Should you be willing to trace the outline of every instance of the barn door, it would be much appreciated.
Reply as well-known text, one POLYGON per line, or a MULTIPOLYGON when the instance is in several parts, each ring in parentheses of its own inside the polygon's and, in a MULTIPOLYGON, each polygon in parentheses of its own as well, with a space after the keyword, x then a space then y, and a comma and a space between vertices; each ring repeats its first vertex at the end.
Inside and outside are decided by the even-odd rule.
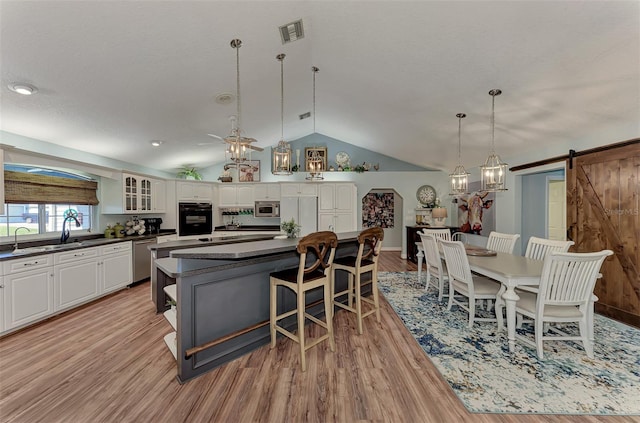
POLYGON ((595 293, 599 298, 596 307, 596 312, 640 328, 640 278, 639 274, 640 250, 639 240, 640 236, 640 143, 636 143, 577 156, 567 162, 567 214, 568 236, 576 242, 572 250, 579 252, 590 252, 607 249, 613 250, 615 254, 607 259, 603 265, 601 272, 603 276, 596 284, 595 293))

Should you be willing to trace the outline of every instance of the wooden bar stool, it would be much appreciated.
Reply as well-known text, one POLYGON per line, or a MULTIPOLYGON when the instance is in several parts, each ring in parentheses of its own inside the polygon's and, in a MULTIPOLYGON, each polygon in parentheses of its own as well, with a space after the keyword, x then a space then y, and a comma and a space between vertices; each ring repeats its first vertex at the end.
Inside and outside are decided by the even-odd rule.
POLYGON ((362 231, 358 237, 359 248, 356 256, 341 257, 335 260, 333 264, 332 291, 331 297, 334 305, 342 308, 356 314, 358 323, 358 333, 363 334, 362 319, 374 313, 375 313, 378 322, 380 322, 380 312, 377 282, 377 266, 379 254, 381 249, 384 236, 382 228, 378 227, 374 227, 362 231), (361 275, 371 271, 371 279, 373 300, 361 296, 361 275), (348 272, 348 286, 346 290, 339 292, 335 292, 335 273, 338 269, 348 272), (366 302, 374 306, 372 309, 364 313, 362 311, 362 302, 366 302), (348 300, 346 305, 335 299, 346 294, 348 300))
POLYGON ((270 273, 270 317, 271 349, 276 346, 276 331, 281 333, 294 341, 299 343, 300 349, 302 371, 306 371, 305 351, 323 341, 329 339, 331 351, 335 351, 335 346, 331 316, 331 269, 338 243, 336 233, 329 231, 323 231, 310 234, 300 239, 297 246, 297 251, 300 255, 299 267, 270 273), (325 322, 307 313, 305 309, 305 292, 319 287, 324 287, 324 294, 325 322), (277 289, 279 285, 286 287, 293 291, 297 296, 296 309, 277 315, 277 289), (304 332, 305 318, 327 329, 327 334, 315 339, 309 345, 305 344, 304 332), (278 320, 288 317, 297 313, 297 324, 298 334, 295 335, 277 324, 278 320), (308 254, 316 260, 309 265, 306 264, 308 254))

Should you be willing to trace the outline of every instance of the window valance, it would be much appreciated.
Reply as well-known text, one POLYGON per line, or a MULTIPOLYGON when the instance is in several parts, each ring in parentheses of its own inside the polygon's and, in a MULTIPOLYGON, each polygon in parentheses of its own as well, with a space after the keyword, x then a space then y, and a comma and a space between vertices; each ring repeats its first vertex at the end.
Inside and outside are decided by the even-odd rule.
POLYGON ((97 182, 84 180, 59 177, 38 175, 20 172, 4 171, 5 181, 5 202, 10 203, 51 204, 63 204, 96 205, 99 203, 96 193, 97 189, 97 182))

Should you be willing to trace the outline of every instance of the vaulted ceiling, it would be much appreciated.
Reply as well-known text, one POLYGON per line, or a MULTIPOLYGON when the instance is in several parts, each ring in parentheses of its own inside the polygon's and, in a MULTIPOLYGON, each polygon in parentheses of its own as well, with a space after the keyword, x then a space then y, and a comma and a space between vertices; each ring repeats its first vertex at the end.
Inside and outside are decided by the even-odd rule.
POLYGON ((223 143, 206 134, 228 135, 237 103, 219 104, 215 99, 220 94, 236 92, 236 51, 229 46, 232 39, 240 38, 241 129, 261 147, 275 146, 281 134, 279 53, 284 53, 284 138, 291 141, 314 132, 313 117, 301 121, 298 116, 313 109, 311 66, 317 67, 315 132, 418 165, 449 170, 457 163, 458 112, 468 115, 462 122, 463 163, 469 168, 481 164, 491 148, 491 88, 502 88, 503 94, 496 98, 495 150, 504 157, 582 141, 608 143, 636 137, 640 134, 640 3, 636 1, 455 1, 369 1, 347 2, 309 1, 161 1, 4 1, 0 4, 1 80, 1 130, 32 138, 167 171, 189 164, 201 167, 225 160, 223 143), (283 46, 278 27, 301 18, 304 24, 304 38, 283 46), (33 84, 39 92, 23 97, 7 89, 14 82, 33 84), (150 140, 163 140, 161 148, 151 148, 150 140))

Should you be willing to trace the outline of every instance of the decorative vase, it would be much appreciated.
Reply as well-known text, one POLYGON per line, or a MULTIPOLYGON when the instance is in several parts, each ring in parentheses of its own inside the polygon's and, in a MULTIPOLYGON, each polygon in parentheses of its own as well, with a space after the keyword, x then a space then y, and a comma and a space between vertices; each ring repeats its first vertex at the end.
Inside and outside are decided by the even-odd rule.
POLYGON ((113 228, 109 227, 107 227, 104 232, 104 237, 110 239, 115 237, 115 231, 113 228))
POLYGON ((124 238, 125 236, 125 227, 118 222, 117 222, 113 229, 115 233, 115 237, 118 238, 124 238))

